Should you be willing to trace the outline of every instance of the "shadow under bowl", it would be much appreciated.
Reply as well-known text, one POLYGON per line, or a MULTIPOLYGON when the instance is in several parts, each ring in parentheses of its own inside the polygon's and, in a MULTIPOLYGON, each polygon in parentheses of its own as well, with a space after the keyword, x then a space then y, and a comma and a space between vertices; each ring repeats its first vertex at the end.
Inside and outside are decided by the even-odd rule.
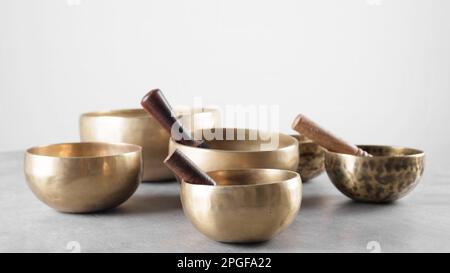
POLYGON ((419 182, 424 172, 425 156, 424 152, 416 149, 401 147, 369 145, 360 145, 359 147, 374 157, 364 157, 335 153, 326 151, 325 160, 325 165, 328 176, 337 189, 350 198, 357 201, 382 203, 394 201, 404 196, 414 189, 419 182))
POLYGON ((215 186, 192 184, 181 181, 181 200, 185 214, 199 231, 211 239, 222 242, 233 243, 245 243, 266 241, 278 234, 289 226, 297 215, 300 208, 302 195, 302 184, 299 174, 292 171, 272 169, 248 169, 244 170, 236 170, 216 171, 207 173, 219 184, 215 186))
POLYGON ((92 212, 114 208, 127 200, 136 190, 142 179, 142 150, 140 146, 128 144, 92 143, 72 143, 56 144, 31 148, 26 151, 24 169, 28 185, 37 198, 49 206, 61 212, 80 213, 92 212))

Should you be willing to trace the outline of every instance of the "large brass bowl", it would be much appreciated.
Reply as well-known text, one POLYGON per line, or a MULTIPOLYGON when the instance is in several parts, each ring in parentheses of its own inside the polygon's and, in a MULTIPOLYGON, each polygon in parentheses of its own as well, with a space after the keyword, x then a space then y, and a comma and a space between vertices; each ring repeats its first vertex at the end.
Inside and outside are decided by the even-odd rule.
POLYGON ((298 135, 291 135, 299 141, 299 163, 297 171, 298 171, 300 175, 303 182, 306 182, 318 176, 325 171, 325 167, 324 163, 325 159, 325 149, 320 146, 304 136, 298 135))
POLYGON ((408 194, 418 183, 424 172, 425 154, 420 150, 402 147, 361 145, 360 148, 366 151, 374 157, 362 157, 330 152, 326 151, 325 164, 327 173, 333 184, 344 194, 354 200, 366 202, 388 202, 396 200, 408 194))
POLYGON ((288 227, 296 217, 300 208, 302 195, 302 185, 300 177, 296 172, 276 169, 248 169, 244 170, 216 171, 207 173, 219 184, 215 186, 192 184, 181 181, 181 200, 185 214, 199 231, 211 239, 222 242, 237 243, 265 241, 270 239, 288 227))
POLYGON ((25 155, 25 173, 28 184, 33 193, 43 202, 58 211, 76 213, 86 213, 113 208, 124 202, 135 192, 142 178, 142 166, 141 147, 136 145, 124 144, 94 143, 67 143, 41 146, 28 149, 25 155))
MULTIPOLYGON (((279 141, 273 142, 264 137, 259 137, 254 140, 250 140, 250 135, 255 133, 259 136, 266 133, 248 129, 238 129, 232 128, 228 129, 216 128, 223 140, 215 139, 205 141, 209 147, 209 149, 193 147, 177 143, 170 139, 169 149, 172 153, 176 148, 182 152, 198 166, 205 171, 257 168, 284 169, 293 171, 297 170, 299 160, 298 145, 298 141, 294 138, 288 135, 277 133, 275 134, 279 141), (227 130, 235 136, 234 140, 227 140, 227 130), (236 136, 241 133, 245 135, 244 140, 236 139, 236 136)), ((202 133, 206 133, 211 130, 202 130, 202 133)))
MULTIPOLYGON (((82 114, 80 118, 80 133, 81 141, 86 142, 101 142, 128 143, 138 145, 143 148, 144 173, 143 178, 144 181, 158 181, 172 179, 174 174, 162 163, 168 153, 169 134, 160 126, 158 122, 142 109, 129 109, 127 110, 117 110, 98 112, 94 112, 82 114)), ((191 128, 191 123, 194 122, 196 127, 203 128, 213 127, 220 123, 220 114, 217 110, 208 108, 201 111, 197 110, 192 114, 184 111, 179 113, 187 128, 191 128)))

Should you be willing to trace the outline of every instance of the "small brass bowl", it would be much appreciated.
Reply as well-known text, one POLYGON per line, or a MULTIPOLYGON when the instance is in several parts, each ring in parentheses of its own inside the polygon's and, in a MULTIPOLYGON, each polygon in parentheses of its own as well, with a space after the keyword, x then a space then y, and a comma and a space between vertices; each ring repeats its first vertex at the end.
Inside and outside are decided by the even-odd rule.
POLYGON ((423 151, 415 149, 401 147, 383 146, 373 146, 361 145, 360 148, 366 151, 374 157, 361 157, 330 152, 326 151, 325 164, 327 173, 333 184, 344 194, 353 200, 367 202, 390 202, 398 199, 404 196, 412 190, 418 183, 424 172, 425 155, 423 151))
POLYGON ((35 147, 27 150, 25 156, 25 173, 28 184, 33 193, 43 202, 49 206, 61 212, 80 213, 88 213, 113 208, 124 202, 135 192, 142 178, 142 148, 136 145, 101 143, 67 143, 35 147))
MULTIPOLYGON (((80 136, 82 142, 99 142, 128 143, 138 145, 143 148, 143 156, 144 168, 143 181, 158 181, 172 179, 174 174, 162 163, 168 153, 169 134, 160 126, 158 122, 142 109, 126 109, 98 112, 94 112, 82 114, 80 118, 80 136)), ((206 127, 218 123, 220 119, 220 114, 216 109, 203 109, 203 112, 196 111, 188 121, 206 127)), ((187 115, 187 113, 183 112, 179 115, 187 115)), ((190 126, 189 122, 186 126, 190 126)))
MULTIPOLYGON (((257 130, 229 128, 229 129, 216 128, 215 130, 221 130, 220 135, 223 140, 214 139, 205 141, 209 147, 208 149, 193 147, 174 142, 171 138, 169 148, 170 153, 177 149, 182 152, 198 166, 205 171, 241 169, 259 168, 280 169, 296 171, 298 166, 299 157, 298 148, 298 141, 294 138, 288 135, 277 133, 278 143, 273 143, 265 138, 258 138, 254 140, 250 140, 250 134, 258 134, 258 136, 265 133, 257 130), (226 140, 227 130, 235 136, 233 140, 226 140), (235 139, 239 133, 245 135, 244 140, 235 139)), ((200 130, 204 133, 211 130, 200 130)))
POLYGON ((325 149, 320 146, 309 139, 302 135, 291 135, 299 141, 299 163, 297 171, 298 171, 300 175, 303 182, 306 182, 318 176, 325 171, 325 167, 324 163, 325 159, 325 149))
POLYGON ((181 198, 183 209, 185 214, 199 231, 211 239, 222 242, 237 243, 267 241, 288 227, 296 217, 300 208, 302 196, 302 185, 300 177, 296 172, 284 170, 270 169, 247 169, 243 170, 216 171, 207 173, 219 184, 215 186, 192 184, 181 181, 181 198))

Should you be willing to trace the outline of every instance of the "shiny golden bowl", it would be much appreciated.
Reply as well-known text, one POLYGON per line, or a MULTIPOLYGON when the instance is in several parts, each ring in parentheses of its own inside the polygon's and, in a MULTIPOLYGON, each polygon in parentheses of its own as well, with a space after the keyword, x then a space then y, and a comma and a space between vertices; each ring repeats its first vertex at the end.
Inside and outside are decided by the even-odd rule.
MULTIPOLYGON (((144 173, 143 178, 144 181, 158 181, 172 179, 174 174, 162 163, 168 153, 169 134, 160 126, 158 122, 142 109, 130 109, 126 110, 117 110, 86 113, 80 116, 80 131, 81 141, 86 142, 101 142, 128 143, 138 145, 143 148, 144 173)), ((189 128, 194 124, 200 128, 204 128, 213 127, 220 122, 220 113, 215 109, 196 110, 192 113, 185 110, 179 113, 175 110, 176 113, 181 115, 186 127, 189 128)))
POLYGON ((423 151, 409 148, 386 146, 364 146, 357 146, 366 151, 374 157, 361 157, 330 152, 326 151, 325 162, 326 170, 329 177, 335 186, 344 194, 354 200, 368 202, 388 202, 396 200, 404 196, 412 190, 418 183, 424 172, 425 155, 423 151))
POLYGON ((299 159, 298 146, 298 141, 294 138, 288 135, 278 133, 274 134, 275 138, 269 139, 267 133, 248 129, 237 129, 233 128, 227 129, 217 128, 209 130, 197 130, 196 133, 202 133, 199 135, 208 136, 206 142, 209 147, 209 149, 193 147, 177 143, 170 139, 169 149, 172 153, 176 148, 182 152, 198 166, 205 171, 258 168, 281 169, 296 171, 299 159), (213 139, 207 135, 215 131, 217 138, 213 139), (228 140, 227 136, 234 136, 233 140, 228 140), (242 138, 236 139, 239 134, 242 138), (256 134, 257 138, 251 138, 256 134), (216 139, 221 138, 222 140, 216 139))
POLYGON ((26 151, 25 158, 25 173, 28 184, 32 191, 42 202, 55 209, 62 212, 81 213, 93 212, 113 208, 124 202, 135 192, 142 178, 142 164, 141 147, 136 145, 124 144, 94 143, 65 143, 31 148, 26 151))
POLYGON ((300 177, 296 172, 284 170, 270 169, 248 169, 242 170, 215 171, 207 173, 217 182, 216 186, 192 184, 181 181, 181 200, 185 214, 199 231, 211 239, 222 242, 236 243, 265 241, 270 239, 288 227, 296 217, 300 208, 302 196, 302 185, 300 177))
POLYGON ((291 135, 299 141, 299 163, 297 171, 300 173, 301 178, 304 183, 316 177, 322 173, 325 169, 324 161, 325 157, 325 149, 320 146, 304 136, 298 135, 291 135))

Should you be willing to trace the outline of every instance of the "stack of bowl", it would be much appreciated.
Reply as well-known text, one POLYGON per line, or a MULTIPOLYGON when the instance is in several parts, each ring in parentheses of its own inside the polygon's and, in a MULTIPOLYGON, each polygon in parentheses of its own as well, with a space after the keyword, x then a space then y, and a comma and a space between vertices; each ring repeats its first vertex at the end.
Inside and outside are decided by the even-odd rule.
POLYGON ((200 169, 207 172, 209 176, 215 180, 216 186, 197 185, 178 179, 181 183, 181 201, 186 215, 197 229, 211 239, 223 242, 252 242, 268 240, 288 227, 296 217, 301 206, 302 186, 300 175, 296 172, 299 162, 298 141, 291 136, 279 133, 272 135, 257 130, 230 128, 216 128, 212 130, 201 130, 193 133, 205 137, 208 147, 208 149, 184 145, 170 140, 169 149, 170 153, 178 149, 195 163, 200 169), (263 134, 272 138, 262 138, 263 134), (273 138, 279 140, 272 143, 273 138))
POLYGON ((298 142, 294 137, 277 133, 272 135, 277 141, 272 143, 273 138, 261 138, 265 133, 256 130, 240 129, 220 129, 221 120, 219 111, 215 109, 190 110, 183 109, 176 111, 185 128, 195 135, 199 133, 203 136, 214 135, 216 139, 207 141, 208 149, 191 147, 174 142, 158 123, 142 109, 129 109, 86 113, 80 116, 80 129, 81 143, 69 143, 30 148, 26 153, 25 171, 30 187, 37 197, 51 207, 62 212, 85 213, 113 208, 127 200, 135 191, 141 181, 158 181, 172 179, 174 174, 162 164, 165 157, 176 149, 180 150, 213 178, 217 182, 216 186, 195 185, 181 180, 181 199, 185 213, 197 229, 214 240, 226 242, 252 242, 270 239, 291 224, 300 209, 302 190, 301 178, 296 172, 299 162, 299 151, 298 142), (233 138, 228 140, 231 133, 233 138))

